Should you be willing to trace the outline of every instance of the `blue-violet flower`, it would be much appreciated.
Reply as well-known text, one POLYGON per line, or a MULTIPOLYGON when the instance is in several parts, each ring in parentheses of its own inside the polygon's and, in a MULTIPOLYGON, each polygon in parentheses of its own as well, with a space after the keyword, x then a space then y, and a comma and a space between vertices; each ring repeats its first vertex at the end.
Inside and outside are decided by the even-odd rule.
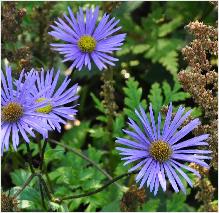
POLYGON ((72 105, 72 102, 76 101, 80 97, 76 94, 77 92, 78 84, 72 85, 74 86, 69 86, 71 80, 66 76, 64 80, 58 88, 57 84, 59 79, 60 73, 60 69, 54 76, 54 70, 52 69, 46 72, 42 69, 40 72, 36 72, 37 77, 36 84, 32 85, 31 92, 32 95, 35 96, 40 93, 41 94, 36 102, 48 101, 47 105, 43 107, 37 108, 36 111, 37 112, 50 115, 48 117, 42 118, 42 122, 48 123, 53 130, 57 129, 60 133, 61 129, 61 124, 65 124, 66 122, 64 119, 74 120, 74 115, 75 117, 77 110, 74 108, 78 105, 72 105), (63 106, 66 104, 71 104, 71 106, 63 106))
POLYGON ((11 138, 14 150, 16 151, 20 141, 19 138, 19 132, 24 139, 28 144, 30 141, 28 135, 35 137, 34 130, 40 133, 44 138, 48 137, 48 131, 51 126, 43 124, 42 125, 41 118, 47 118, 48 116, 42 113, 35 112, 38 107, 44 107, 46 104, 46 102, 36 103, 36 101, 41 94, 39 93, 34 96, 30 97, 29 93, 33 84, 34 84, 36 80, 36 76, 33 70, 30 71, 25 81, 24 81, 24 69, 21 73, 18 80, 17 79, 16 84, 13 84, 11 67, 6 67, 6 75, 1 71, 1 126, 1 154, 3 154, 4 148, 7 150, 9 149, 9 142, 11 138))
POLYGON ((182 139, 200 124, 200 122, 197 118, 191 121, 179 130, 180 127, 190 114, 191 110, 182 115, 185 109, 181 105, 172 120, 172 104, 169 104, 168 111, 164 122, 162 132, 161 129, 161 115, 159 112, 157 126, 155 122, 152 106, 149 107, 150 115, 150 122, 144 110, 140 105, 140 111, 134 110, 142 126, 142 128, 129 118, 129 126, 135 131, 123 130, 126 134, 132 138, 131 140, 124 138, 117 138, 116 142, 130 148, 116 147, 120 151, 120 155, 125 156, 121 159, 126 161, 124 165, 137 161, 138 163, 128 171, 130 172, 139 169, 141 169, 136 177, 136 183, 141 180, 140 189, 144 185, 150 186, 150 191, 154 191, 154 195, 156 195, 160 184, 164 192, 166 190, 166 178, 168 179, 175 192, 179 192, 179 188, 186 194, 186 190, 180 178, 181 175, 188 183, 192 187, 193 185, 191 180, 188 176, 182 169, 188 170, 198 176, 201 176, 196 170, 182 163, 183 162, 193 162, 204 167, 209 168, 208 164, 201 160, 206 159, 211 159, 211 157, 204 155, 212 152, 208 150, 203 150, 195 148, 197 146, 206 146, 209 144, 204 140, 208 139, 209 134, 205 134, 188 139, 182 139))
POLYGON ((68 7, 70 17, 64 14, 65 21, 59 18, 58 17, 58 21, 55 21, 56 26, 52 25, 53 31, 48 33, 53 36, 66 42, 65 44, 55 43, 51 44, 54 50, 65 56, 63 62, 68 61, 72 61, 71 69, 75 67, 80 70, 81 70, 83 66, 87 66, 90 71, 91 69, 91 58, 93 61, 100 70, 107 68, 106 63, 113 66, 116 65, 112 62, 119 60, 110 55, 122 45, 125 38, 126 34, 122 34, 112 35, 121 29, 121 27, 115 27, 120 22, 114 18, 109 19, 110 15, 105 13, 97 26, 96 27, 99 12, 99 8, 97 6, 93 13, 91 9, 87 8, 85 18, 82 8, 79 8, 79 13, 78 11, 75 19, 74 15, 72 10, 68 7))

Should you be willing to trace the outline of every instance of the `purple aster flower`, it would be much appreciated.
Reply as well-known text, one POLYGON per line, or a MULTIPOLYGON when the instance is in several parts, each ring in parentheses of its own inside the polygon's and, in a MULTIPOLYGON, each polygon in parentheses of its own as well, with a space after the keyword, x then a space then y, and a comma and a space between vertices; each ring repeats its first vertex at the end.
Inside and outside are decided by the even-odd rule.
POLYGON ((36 72, 37 77, 36 84, 32 85, 31 94, 35 96, 40 93, 41 94, 36 102, 48 101, 47 105, 43 107, 37 108, 36 111, 44 114, 48 114, 50 117, 46 117, 41 120, 48 124, 53 130, 57 129, 60 133, 61 129, 60 123, 64 124, 67 122, 62 118, 66 119, 73 120, 76 114, 77 110, 73 109, 79 104, 67 107, 63 105, 67 104, 72 103, 80 97, 76 95, 78 84, 69 87, 71 80, 67 76, 64 80, 59 88, 57 88, 57 85, 60 73, 60 69, 54 76, 54 69, 48 70, 45 75, 43 68, 40 74, 36 72))
POLYGON ((107 64, 114 66, 114 61, 118 61, 118 59, 110 56, 115 50, 119 50, 119 48, 123 43, 126 34, 122 34, 112 35, 122 28, 115 26, 120 22, 114 18, 109 19, 109 15, 105 13, 97 26, 97 22, 99 11, 98 7, 95 8, 94 12, 90 9, 87 8, 85 18, 81 7, 75 18, 72 10, 68 7, 70 17, 64 14, 65 21, 59 18, 58 17, 58 21, 55 21, 56 26, 51 25, 54 31, 48 33, 53 36, 66 42, 65 44, 50 44, 54 47, 53 49, 59 52, 65 56, 63 62, 67 61, 71 61, 73 62, 70 68, 71 69, 75 67, 80 70, 81 70, 83 66, 87 66, 90 71, 91 69, 91 59, 95 63, 99 70, 105 69, 107 64))
POLYGON ((35 137, 33 130, 37 131, 41 134, 46 138, 48 134, 49 125, 45 125, 40 122, 40 118, 49 116, 42 113, 37 113, 36 110, 38 107, 42 107, 46 104, 45 101, 40 103, 36 103, 36 99, 42 94, 38 94, 30 98, 29 93, 31 87, 36 80, 36 76, 32 70, 24 82, 22 82, 24 75, 24 71, 22 71, 19 78, 16 82, 16 88, 13 84, 11 68, 6 66, 6 77, 1 70, 1 82, 2 86, 1 91, 1 151, 2 155, 5 147, 8 151, 10 138, 12 141, 13 147, 15 151, 19 143, 19 133, 28 144, 30 141, 28 135, 35 137))
POLYGON ((144 110, 141 106, 140 111, 134 110, 143 128, 142 130, 133 120, 129 118, 129 126, 135 131, 123 130, 126 134, 132 138, 131 140, 124 138, 117 138, 116 142, 129 147, 130 148, 116 147, 120 151, 120 155, 125 156, 121 159, 126 161, 124 165, 137 161, 137 164, 129 170, 130 172, 135 170, 141 168, 136 178, 137 183, 141 180, 140 185, 140 189, 145 183, 152 193, 154 188, 154 195, 157 195, 158 190, 160 184, 164 192, 166 190, 166 178, 168 179, 175 192, 179 192, 179 188, 186 194, 186 190, 180 178, 181 175, 188 183, 192 187, 192 182, 186 173, 182 169, 188 170, 198 176, 201 176, 197 171, 182 163, 185 162, 193 162, 204 167, 209 168, 208 164, 203 161, 205 159, 211 159, 211 157, 204 155, 212 152, 208 150, 200 150, 194 147, 199 146, 205 146, 209 144, 205 141, 209 135, 205 134, 188 139, 182 139, 200 124, 199 119, 195 119, 190 122, 179 130, 180 127, 190 114, 191 110, 182 115, 185 109, 181 105, 173 119, 172 118, 172 104, 170 104, 163 126, 162 132, 161 129, 161 115, 159 112, 157 125, 156 126, 152 106, 149 107, 150 113, 150 122, 144 110))

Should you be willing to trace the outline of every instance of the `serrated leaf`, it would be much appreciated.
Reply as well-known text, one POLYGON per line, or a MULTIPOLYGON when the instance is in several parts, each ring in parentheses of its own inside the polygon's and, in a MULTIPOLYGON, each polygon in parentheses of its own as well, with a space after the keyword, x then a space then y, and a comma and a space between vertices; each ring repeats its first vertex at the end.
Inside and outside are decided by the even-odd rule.
POLYGON ((123 88, 124 91, 126 96, 125 99, 125 104, 124 113, 129 117, 135 120, 137 119, 138 121, 136 114, 135 116, 134 110, 137 108, 139 108, 140 103, 145 110, 146 106, 146 101, 144 100, 142 100, 142 88, 139 87, 139 83, 138 82, 133 79, 135 78, 129 78, 126 82, 126 87, 123 88))
POLYGON ((165 81, 162 83, 162 88, 164 95, 165 100, 164 98, 164 104, 167 105, 170 103, 171 99, 172 98, 170 98, 172 94, 172 90, 170 85, 165 81))
POLYGON ((162 57, 159 60, 159 61, 167 70, 171 72, 172 75, 176 76, 178 69, 178 53, 174 50, 171 51, 167 53, 162 57))
POLYGON ((155 116, 155 118, 157 117, 160 110, 163 104, 163 100, 162 91, 160 87, 159 83, 155 83, 151 86, 150 93, 148 96, 149 100, 152 104, 155 116))
POLYGON ((103 152, 101 151, 96 149, 90 145, 89 144, 88 150, 88 154, 89 158, 96 162, 97 163, 99 163, 101 158, 103 154, 103 152))
POLYGON ((163 82, 162 87, 165 99, 164 104, 164 105, 168 105, 171 102, 183 101, 190 97, 190 94, 186 92, 180 91, 178 90, 181 90, 181 86, 175 78, 174 84, 174 88, 172 89, 169 84, 165 81, 163 82))
MULTIPOLYGON (((31 173, 30 172, 23 169, 20 169, 16 170, 10 173, 10 175, 12 179, 13 184, 15 184, 17 186, 22 186, 27 179, 31 176, 31 173)), ((33 185, 33 181, 32 183, 29 184, 32 185, 33 185)))
POLYGON ((114 137, 118 137, 122 135, 123 134, 122 132, 122 128, 123 128, 125 123, 124 119, 124 115, 123 114, 119 114, 115 119, 113 125, 113 135, 114 137))
POLYGON ((161 27, 159 27, 158 34, 159 37, 163 37, 172 32, 178 27, 181 26, 182 22, 182 18, 183 17, 179 16, 175 18, 169 22, 161 25, 161 27))
POLYGON ((181 192, 176 194, 175 192, 171 197, 172 198, 167 200, 167 205, 166 205, 168 213, 170 210, 170 212, 172 211, 176 212, 177 211, 183 211, 184 209, 184 203, 186 199, 186 195, 185 195, 181 192))
POLYGON ((95 108, 96 108, 101 112, 105 114, 106 112, 106 110, 102 102, 96 97, 94 93, 91 92, 90 94, 95 104, 95 108))
POLYGON ((48 145, 46 150, 44 154, 44 160, 47 165, 50 161, 58 160, 62 158, 64 154, 64 148, 60 146, 56 146, 55 148, 52 148, 48 145))
POLYGON ((178 39, 167 39, 161 38, 163 39, 157 39, 156 43, 153 42, 155 41, 151 41, 151 46, 148 50, 144 56, 147 58, 151 59, 153 63, 159 62, 160 63, 169 71, 170 71, 175 77, 178 69, 178 52, 177 52, 183 45, 183 44, 182 40, 178 39))
POLYGON ((136 44, 138 45, 134 45, 132 49, 132 52, 135 54, 140 54, 146 51, 150 46, 147 44, 136 44))
POLYGON ((21 192, 20 197, 21 200, 27 200, 31 201, 36 204, 40 204, 41 202, 41 197, 39 191, 36 190, 36 189, 29 186, 28 186, 24 189, 25 190, 21 192))
POLYGON ((190 97, 190 94, 189 93, 181 92, 177 92, 177 93, 172 95, 172 100, 173 102, 182 101, 190 97))

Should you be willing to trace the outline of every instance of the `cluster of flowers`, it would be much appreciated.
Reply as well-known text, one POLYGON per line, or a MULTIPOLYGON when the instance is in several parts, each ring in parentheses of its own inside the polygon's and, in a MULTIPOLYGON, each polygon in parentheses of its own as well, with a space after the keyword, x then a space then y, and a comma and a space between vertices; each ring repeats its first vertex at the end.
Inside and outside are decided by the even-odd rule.
MULTIPOLYGON (((179 173, 188 183, 192 188, 192 181, 183 169, 187 170, 200 177, 200 173, 181 162, 193 162, 202 166, 208 168, 208 164, 201 160, 212 158, 204 155, 212 151, 195 149, 196 146, 208 146, 207 140, 209 135, 205 134, 185 140, 181 140, 200 124, 199 119, 195 119, 190 122, 179 130, 178 130, 191 113, 191 111, 186 112, 183 116, 185 109, 181 105, 172 119, 172 104, 170 103, 164 124, 162 122, 161 115, 159 112, 157 124, 154 117, 152 106, 149 107, 149 120, 143 108, 140 106, 140 111, 134 110, 142 126, 140 126, 130 118, 128 124, 133 131, 125 130, 124 131, 128 138, 117 138, 116 142, 130 148, 118 147, 117 148, 125 161, 124 165, 137 161, 138 163, 128 171, 131 171, 141 168, 136 178, 136 183, 141 180, 140 187, 146 184, 156 196, 160 185, 165 192, 166 188, 166 177, 168 178, 174 190, 178 192, 180 188, 186 194, 185 188, 179 176, 179 173)), ((2 121, 1 125, 2 131, 1 151, 8 150, 10 135, 15 151, 19 143, 19 132, 27 143, 30 143, 27 133, 34 137, 34 130, 40 133, 44 138, 48 138, 48 130, 61 130, 60 124, 66 123, 64 119, 72 119, 76 113, 75 106, 67 107, 63 105, 73 102, 79 98, 76 94, 77 88, 76 84, 67 89, 70 81, 67 76, 59 88, 56 88, 60 71, 54 76, 53 70, 47 71, 45 75, 43 70, 39 73, 33 69, 25 75, 22 71, 18 80, 12 81, 11 68, 6 67, 6 78, 2 72, 2 91, 1 95, 2 105, 2 121)), ((48 33, 51 35, 66 42, 62 44, 58 43, 51 44, 52 48, 65 56, 64 61, 72 61, 71 69, 75 67, 80 70, 84 66, 91 70, 91 59, 100 70, 107 68, 105 64, 116 65, 112 62, 119 60, 110 55, 122 45, 126 34, 112 35, 122 27, 116 27, 119 21, 114 18, 109 20, 109 16, 105 13, 96 27, 99 10, 97 6, 93 13, 91 9, 86 9, 86 13, 85 18, 81 7, 77 15, 77 20, 69 7, 70 18, 64 13, 65 22, 60 18, 55 22, 56 26, 52 25, 53 31, 48 33)))
POLYGON ((48 136, 48 131, 53 130, 61 130, 60 124, 64 124, 66 122, 63 118, 73 120, 77 110, 74 109, 76 105, 68 107, 62 105, 70 103, 78 99, 79 96, 76 95, 77 89, 77 83, 67 89, 71 81, 67 76, 57 90, 57 85, 60 73, 60 70, 54 76, 54 70, 48 70, 45 75, 43 68, 40 73, 33 69, 25 75, 23 70, 21 73, 18 80, 12 80, 12 72, 10 67, 6 67, 6 76, 1 70, 1 80, 2 84, 1 93, 1 152, 3 155, 4 148, 8 151, 10 136, 11 136, 14 150, 15 149, 16 151, 19 144, 19 133, 28 144, 30 141, 27 133, 33 137, 35 137, 34 130, 38 132, 46 139, 48 136))

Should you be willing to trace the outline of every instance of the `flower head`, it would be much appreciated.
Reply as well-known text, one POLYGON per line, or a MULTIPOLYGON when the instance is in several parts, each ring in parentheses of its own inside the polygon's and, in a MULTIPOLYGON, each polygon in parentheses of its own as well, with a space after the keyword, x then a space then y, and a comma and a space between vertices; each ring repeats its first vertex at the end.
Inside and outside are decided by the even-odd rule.
POLYGON ((53 31, 49 32, 49 34, 57 38, 62 40, 67 43, 61 44, 55 43, 50 45, 54 48, 53 49, 59 52, 64 55, 65 59, 62 61, 73 61, 70 69, 75 67, 80 70, 81 70, 83 66, 87 66, 90 71, 91 67, 91 59, 95 63, 99 70, 106 68, 106 63, 113 66, 116 65, 112 62, 119 60, 109 55, 119 48, 123 43, 126 34, 122 34, 112 35, 122 28, 120 27, 116 27, 120 20, 115 20, 115 18, 109 18, 110 16, 105 13, 97 26, 97 21, 99 12, 99 8, 97 6, 92 13, 92 9, 86 9, 85 17, 81 7, 75 18, 73 12, 69 7, 68 9, 70 17, 65 14, 64 15, 65 20, 58 18, 58 21, 55 21, 56 26, 52 25, 53 31))
POLYGON ((27 133, 33 137, 35 137, 34 130, 42 134, 46 138, 48 134, 47 132, 50 128, 49 125, 45 125, 40 122, 40 118, 49 116, 41 113, 37 113, 36 110, 37 108, 45 106, 45 101, 40 103, 36 103, 35 99, 36 100, 40 94, 39 93, 34 96, 30 97, 29 93, 32 85, 36 82, 36 76, 33 70, 29 72, 28 76, 24 82, 21 81, 24 79, 24 71, 21 73, 19 78, 16 82, 16 87, 13 83, 12 78, 11 68, 6 66, 6 76, 1 70, 1 82, 2 86, 1 91, 1 147, 1 153, 3 153, 4 149, 8 150, 9 144, 10 139, 12 139, 13 147, 16 150, 19 143, 19 132, 24 140, 28 143, 30 142, 27 133))
POLYGON ((134 110, 143 128, 139 127, 133 120, 129 118, 129 126, 135 131, 123 130, 126 134, 132 138, 131 140, 124 138, 117 138, 116 142, 129 147, 130 148, 117 147, 123 157, 122 160, 126 161, 124 165, 137 161, 137 164, 128 171, 132 171, 141 168, 136 178, 136 183, 141 180, 140 189, 145 183, 152 193, 153 189, 156 196, 158 190, 160 184, 164 192, 166 190, 166 178, 167 178, 175 191, 178 193, 180 188, 186 194, 186 190, 179 176, 181 175, 188 183, 192 187, 192 182, 186 173, 182 169, 182 168, 200 176, 198 172, 192 168, 182 163, 183 162, 193 162, 204 167, 209 168, 208 164, 201 160, 206 159, 211 159, 211 157, 203 155, 211 153, 211 151, 197 149, 196 146, 205 146, 209 144, 205 141, 208 137, 207 133, 202 135, 188 139, 182 139, 200 124, 199 119, 195 119, 190 122, 179 130, 180 127, 190 114, 191 110, 183 114, 185 110, 181 105, 173 119, 172 117, 172 104, 170 104, 168 110, 165 121, 161 132, 161 115, 159 112, 157 125, 156 126, 152 106, 149 107, 150 115, 150 121, 149 121, 145 112, 141 106, 140 111, 134 110))
POLYGON ((64 106, 65 104, 69 104, 75 101, 80 97, 76 95, 78 85, 69 86, 71 80, 67 76, 58 88, 57 84, 59 79, 60 71, 59 71, 54 75, 54 69, 49 70, 45 73, 43 69, 40 73, 36 72, 37 77, 36 84, 32 86, 31 91, 31 95, 36 96, 37 94, 41 94, 36 101, 38 103, 45 101, 48 101, 46 106, 36 108, 36 112, 42 113, 51 117, 46 117, 41 120, 50 126, 53 130, 57 129, 60 133, 61 128, 60 124, 64 124, 67 122, 62 118, 73 120, 77 110, 74 108, 78 105, 68 106, 64 106))

